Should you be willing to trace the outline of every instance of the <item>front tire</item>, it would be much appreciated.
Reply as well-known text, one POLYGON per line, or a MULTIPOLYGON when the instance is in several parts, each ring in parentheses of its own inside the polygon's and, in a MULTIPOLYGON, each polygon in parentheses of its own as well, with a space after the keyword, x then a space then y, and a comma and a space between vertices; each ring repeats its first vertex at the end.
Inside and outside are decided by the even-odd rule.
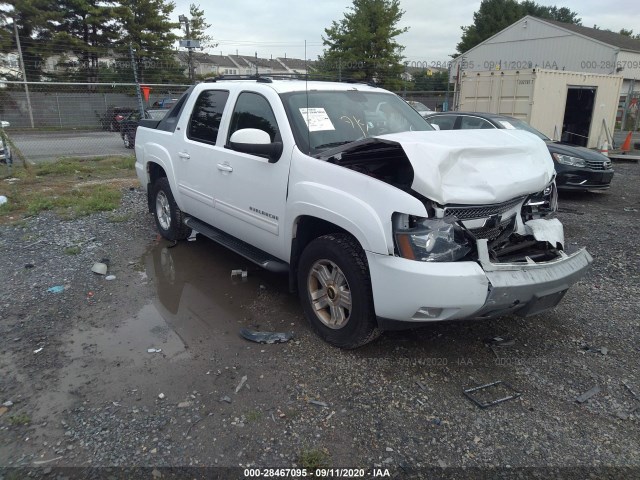
POLYGON ((356 348, 370 342, 379 336, 381 332, 377 327, 373 303, 370 277, 365 255, 359 243, 349 234, 330 234, 315 239, 306 247, 301 256, 298 267, 298 291, 305 315, 316 333, 328 343, 339 348, 350 349, 356 348))
POLYGON ((186 239, 191 234, 191 229, 184 224, 184 215, 177 205, 171 191, 167 177, 161 177, 153 184, 152 193, 152 210, 158 230, 164 238, 174 241, 186 239))
POLYGON ((129 132, 125 132, 123 135, 123 140, 125 148, 130 149, 132 149, 134 146, 129 132))

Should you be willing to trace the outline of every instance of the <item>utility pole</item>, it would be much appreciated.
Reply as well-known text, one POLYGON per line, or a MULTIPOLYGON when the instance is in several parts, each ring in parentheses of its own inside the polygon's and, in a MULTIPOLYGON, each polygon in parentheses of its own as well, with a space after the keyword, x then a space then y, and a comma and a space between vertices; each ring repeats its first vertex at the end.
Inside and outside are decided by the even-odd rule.
POLYGON ((193 69, 192 64, 192 49, 190 37, 190 20, 184 15, 179 15, 179 22, 185 24, 186 34, 186 40, 188 43, 188 73, 189 81, 192 82, 194 81, 193 69))
POLYGON ((134 77, 134 81, 136 85, 136 91, 138 103, 139 113, 140 111, 141 118, 144 118, 144 108, 140 84, 138 80, 137 70, 133 47, 131 42, 129 46, 130 50, 130 55, 131 61, 134 77))
POLYGON ((14 29, 17 47, 19 55, 19 62, 22 73, 24 86, 26 97, 27 105, 31 124, 31 128, 34 128, 34 123, 29 91, 28 87, 25 67, 22 53, 20 40, 18 32, 17 25, 15 17, 13 17, 14 29))

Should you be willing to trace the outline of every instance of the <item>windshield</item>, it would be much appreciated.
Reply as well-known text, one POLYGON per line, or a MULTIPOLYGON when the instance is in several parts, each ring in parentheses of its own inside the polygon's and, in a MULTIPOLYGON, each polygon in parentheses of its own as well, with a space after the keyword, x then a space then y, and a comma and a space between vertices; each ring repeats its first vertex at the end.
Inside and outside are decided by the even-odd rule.
POLYGON ((408 131, 434 130, 416 111, 400 98, 393 94, 380 92, 362 92, 355 90, 346 91, 325 91, 293 92, 281 94, 297 144, 301 151, 309 152, 312 156, 322 151, 361 139, 375 136, 408 131))
POLYGON ((517 129, 526 131, 535 135, 545 141, 551 141, 548 137, 534 128, 524 121, 513 118, 507 118, 503 120, 501 119, 495 119, 503 128, 508 129, 517 129))

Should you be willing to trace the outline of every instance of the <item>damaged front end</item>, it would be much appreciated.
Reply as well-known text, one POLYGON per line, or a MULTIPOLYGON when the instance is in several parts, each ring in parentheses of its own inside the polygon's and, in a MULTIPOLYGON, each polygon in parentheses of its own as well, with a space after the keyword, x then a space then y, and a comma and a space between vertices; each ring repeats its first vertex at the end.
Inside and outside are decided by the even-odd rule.
POLYGON ((411 319, 415 321, 433 321, 455 318, 493 317, 511 313, 527 316, 552 308, 560 301, 569 287, 583 277, 593 259, 584 248, 571 253, 566 250, 562 223, 552 216, 557 209, 557 194, 553 166, 544 144, 528 137, 500 137, 500 132, 483 132, 483 136, 455 137, 446 132, 431 132, 433 138, 421 131, 418 140, 409 134, 366 139, 325 152, 318 158, 383 181, 410 194, 424 205, 425 213, 418 216, 396 211, 391 217, 395 256, 427 264, 471 262, 480 266, 486 277, 487 291, 485 302, 472 314, 457 315, 455 308, 441 308, 437 305, 421 308, 411 319), (507 147, 498 149, 495 145, 499 139, 511 142, 507 147), (426 318, 422 311, 432 312, 426 318), (459 146, 464 141, 470 145, 459 146))
POLYGON ((593 259, 584 248, 570 253, 565 252, 563 227, 559 220, 550 216, 558 208, 554 182, 538 194, 520 197, 499 204, 481 205, 439 205, 425 198, 425 205, 430 218, 425 218, 396 213, 392 219, 397 255, 404 258, 430 262, 472 261, 480 264, 488 280, 487 298, 483 306, 471 316, 485 318, 514 313, 521 316, 533 315, 554 307, 560 302, 569 287, 585 274, 593 259))

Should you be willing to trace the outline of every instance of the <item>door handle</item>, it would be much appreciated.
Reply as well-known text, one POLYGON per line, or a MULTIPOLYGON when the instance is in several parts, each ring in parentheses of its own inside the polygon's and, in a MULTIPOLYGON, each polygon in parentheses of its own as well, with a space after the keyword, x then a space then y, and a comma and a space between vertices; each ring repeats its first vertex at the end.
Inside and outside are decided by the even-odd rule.
POLYGON ((178 155, 180 158, 185 159, 190 159, 190 155, 186 152, 179 152, 178 155))
POLYGON ((217 166, 218 169, 225 172, 232 172, 233 170, 233 169, 229 164, 223 163, 225 164, 218 163, 217 166))

